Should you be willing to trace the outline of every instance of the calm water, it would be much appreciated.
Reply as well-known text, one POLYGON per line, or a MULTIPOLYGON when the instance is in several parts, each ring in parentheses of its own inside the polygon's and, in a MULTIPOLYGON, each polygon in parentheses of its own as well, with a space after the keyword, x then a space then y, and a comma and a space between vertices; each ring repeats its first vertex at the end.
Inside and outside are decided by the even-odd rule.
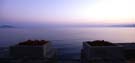
POLYGON ((75 58, 79 58, 80 50, 82 46, 82 42, 84 41, 91 40, 105 40, 113 42, 135 42, 135 28, 58 28, 54 29, 0 29, 0 46, 9 46, 28 39, 46 39, 52 41, 53 45, 57 48, 59 53, 60 53, 59 55, 65 58, 71 58, 69 57, 75 58))

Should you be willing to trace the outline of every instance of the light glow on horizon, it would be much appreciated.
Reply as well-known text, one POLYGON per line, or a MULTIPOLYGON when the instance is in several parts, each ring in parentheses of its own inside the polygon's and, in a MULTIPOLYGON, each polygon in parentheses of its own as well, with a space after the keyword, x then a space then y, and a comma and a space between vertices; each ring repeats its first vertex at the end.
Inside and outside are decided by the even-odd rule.
POLYGON ((27 21, 45 23, 56 23, 65 24, 63 23, 70 24, 90 24, 88 23, 97 24, 101 24, 99 23, 106 24, 112 24, 129 23, 135 23, 135 4, 135 0, 57 0, 59 1, 51 0, 2 0, 4 1, 3 8, 3 19, 13 20, 18 21, 23 21, 23 22, 27 21))

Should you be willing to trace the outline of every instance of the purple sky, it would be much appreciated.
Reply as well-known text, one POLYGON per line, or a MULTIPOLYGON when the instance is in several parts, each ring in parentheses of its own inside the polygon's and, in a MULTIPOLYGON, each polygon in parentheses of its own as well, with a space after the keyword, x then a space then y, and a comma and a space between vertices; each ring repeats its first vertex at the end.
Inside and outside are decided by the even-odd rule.
POLYGON ((0 9, 2 9, 0 12, 2 17, 0 21, 1 24, 8 24, 31 25, 37 25, 35 24, 42 25, 80 25, 97 24, 95 25, 102 24, 116 24, 135 23, 135 3, 134 5, 135 1, 133 0, 0 0, 0 9))

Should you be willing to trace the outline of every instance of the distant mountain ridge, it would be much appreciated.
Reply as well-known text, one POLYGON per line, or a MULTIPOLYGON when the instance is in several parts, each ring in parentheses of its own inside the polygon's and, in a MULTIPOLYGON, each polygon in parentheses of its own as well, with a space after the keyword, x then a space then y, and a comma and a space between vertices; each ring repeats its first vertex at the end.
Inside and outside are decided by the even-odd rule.
MULTIPOLYGON (((75 26, 70 26, 73 27, 135 27, 135 24, 118 24, 116 25, 87 25, 75 26)), ((0 25, 0 28, 18 28, 18 27, 11 25, 0 25)), ((19 26, 19 28, 20 28, 20 27, 19 26)))
POLYGON ((17 28, 15 26, 9 25, 1 25, 0 28, 17 28))
POLYGON ((135 27, 135 24, 124 24, 122 25, 112 25, 112 27, 135 27))

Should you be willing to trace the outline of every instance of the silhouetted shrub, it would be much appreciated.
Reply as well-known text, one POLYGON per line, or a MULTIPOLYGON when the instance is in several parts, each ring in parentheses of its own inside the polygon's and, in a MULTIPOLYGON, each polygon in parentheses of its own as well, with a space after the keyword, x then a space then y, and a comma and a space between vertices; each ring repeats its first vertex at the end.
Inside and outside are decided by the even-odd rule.
POLYGON ((110 42, 102 40, 96 40, 94 41, 87 41, 88 44, 92 46, 115 46, 117 45, 113 44, 110 42))

